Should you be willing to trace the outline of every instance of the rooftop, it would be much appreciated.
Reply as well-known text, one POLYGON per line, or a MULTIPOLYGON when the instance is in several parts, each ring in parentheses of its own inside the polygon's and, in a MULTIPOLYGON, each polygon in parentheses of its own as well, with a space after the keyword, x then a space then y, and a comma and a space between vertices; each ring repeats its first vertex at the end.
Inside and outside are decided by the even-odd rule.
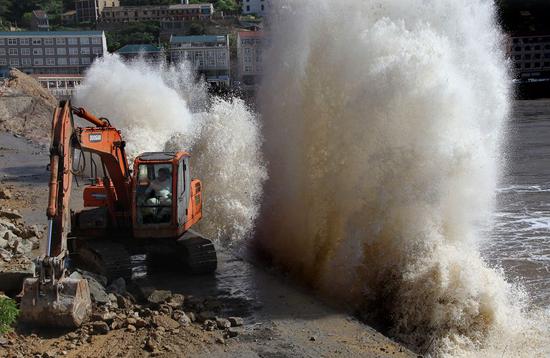
POLYGON ((237 33, 240 38, 260 38, 264 37, 264 32, 262 31, 241 31, 237 33))
POLYGON ((170 43, 226 43, 227 39, 226 35, 219 36, 213 35, 198 35, 194 36, 171 36, 170 43))
POLYGON ((31 31, 12 31, 8 32, 0 32, 0 37, 21 36, 48 36, 52 37, 57 36, 102 36, 103 31, 51 31, 47 32, 31 31))
POLYGON ((134 44, 130 45, 126 45, 114 52, 121 54, 146 53, 157 53, 161 51, 160 48, 157 47, 153 45, 147 44, 134 44))
POLYGON ((152 8, 168 9, 172 10, 185 9, 191 9, 207 7, 211 8, 214 5, 210 3, 199 3, 195 4, 181 4, 165 5, 159 4, 137 5, 124 5, 113 7, 109 7, 105 9, 110 10, 117 11, 126 10, 135 10, 142 9, 144 10, 152 8))
POLYGON ((188 8, 207 7, 211 7, 214 5, 210 3, 198 3, 196 4, 179 4, 169 5, 169 8, 172 9, 184 9, 188 8))

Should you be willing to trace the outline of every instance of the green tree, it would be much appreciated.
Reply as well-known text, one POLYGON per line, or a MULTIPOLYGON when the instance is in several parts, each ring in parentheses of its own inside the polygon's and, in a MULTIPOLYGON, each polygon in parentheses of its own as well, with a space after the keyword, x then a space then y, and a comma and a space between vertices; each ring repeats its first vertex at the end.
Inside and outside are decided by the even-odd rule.
POLYGON ((20 25, 24 27, 29 28, 31 24, 32 17, 32 13, 30 12, 25 12, 22 16, 21 18, 20 25))
POLYGON ((15 302, 15 301, 7 297, 3 296, 4 297, 0 297, 0 334, 3 334, 12 331, 12 326, 15 322, 19 314, 19 311, 15 302))
POLYGON ((199 23, 192 23, 189 29, 189 35, 204 35, 205 33, 205 29, 203 25, 199 23))

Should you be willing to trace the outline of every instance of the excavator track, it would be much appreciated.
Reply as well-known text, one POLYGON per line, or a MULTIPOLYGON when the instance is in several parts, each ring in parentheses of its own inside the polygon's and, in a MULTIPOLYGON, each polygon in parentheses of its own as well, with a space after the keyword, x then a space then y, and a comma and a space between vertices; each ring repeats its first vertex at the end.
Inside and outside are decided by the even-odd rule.
POLYGON ((183 260, 188 269, 194 274, 206 274, 213 273, 217 268, 217 254, 214 245, 211 240, 204 238, 199 234, 191 230, 190 230, 179 239, 177 241, 181 254, 183 260))
POLYGON ((91 240, 84 246, 79 248, 74 255, 77 267, 97 273, 107 277, 110 281, 122 277, 125 279, 130 279, 132 275, 132 267, 129 253, 122 244, 100 240, 91 240))

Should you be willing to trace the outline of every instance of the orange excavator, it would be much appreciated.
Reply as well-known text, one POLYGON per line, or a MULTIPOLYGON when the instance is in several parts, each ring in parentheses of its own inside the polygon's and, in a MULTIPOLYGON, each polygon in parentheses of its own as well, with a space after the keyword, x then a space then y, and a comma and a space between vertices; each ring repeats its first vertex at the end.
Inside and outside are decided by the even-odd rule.
POLYGON ((190 156, 187 152, 151 152, 142 154, 134 159, 133 171, 129 166, 121 133, 105 118, 98 118, 82 108, 73 108, 68 101, 62 101, 56 109, 53 118, 51 135, 49 196, 47 212, 48 222, 47 242, 44 255, 36 259, 36 275, 24 281, 21 302, 21 320, 36 325, 78 327, 89 318, 92 306, 87 279, 70 277, 70 270, 75 267, 100 274, 112 279, 120 277, 130 278, 132 273, 131 255, 145 253, 149 263, 173 262, 193 273, 206 274, 214 272, 217 267, 216 251, 212 242, 190 229, 202 218, 202 185, 199 179, 191 179, 189 162, 190 156), (74 175, 88 173, 91 183, 83 189, 83 210, 74 213, 69 207, 74 175), (75 127, 74 114, 93 125, 83 127, 75 127))

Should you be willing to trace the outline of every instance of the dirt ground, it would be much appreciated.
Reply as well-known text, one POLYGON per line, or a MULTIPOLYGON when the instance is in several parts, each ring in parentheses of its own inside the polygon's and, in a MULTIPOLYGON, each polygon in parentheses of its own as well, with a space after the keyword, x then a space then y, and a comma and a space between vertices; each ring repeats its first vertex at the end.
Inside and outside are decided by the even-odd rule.
MULTIPOLYGON (((194 357, 198 356, 219 357, 411 357, 416 355, 356 319, 342 308, 328 306, 310 292, 298 286, 282 275, 245 260, 232 249, 219 247, 219 268, 213 277, 196 277, 175 273, 162 273, 146 274, 140 267, 139 257, 135 261, 135 278, 131 284, 145 292, 156 290, 169 290, 174 294, 181 294, 187 300, 198 297, 220 302, 217 313, 220 317, 243 317, 243 326, 222 330, 216 328, 210 331, 198 320, 188 325, 165 328, 155 324, 148 324, 143 327, 122 327, 110 330, 104 334, 83 330, 72 332, 18 326, 15 332, 0 337, 0 357, 146 357, 150 356, 173 357, 194 357), (155 341, 155 347, 151 347, 149 341, 155 341)), ((12 134, 0 132, 0 186, 10 189, 12 199, 0 199, 0 206, 19 210, 28 224, 44 227, 48 174, 46 170, 47 148, 36 145, 12 134)), ((136 312, 147 312, 137 304, 126 310, 117 309, 116 313, 124 318, 136 312)))

